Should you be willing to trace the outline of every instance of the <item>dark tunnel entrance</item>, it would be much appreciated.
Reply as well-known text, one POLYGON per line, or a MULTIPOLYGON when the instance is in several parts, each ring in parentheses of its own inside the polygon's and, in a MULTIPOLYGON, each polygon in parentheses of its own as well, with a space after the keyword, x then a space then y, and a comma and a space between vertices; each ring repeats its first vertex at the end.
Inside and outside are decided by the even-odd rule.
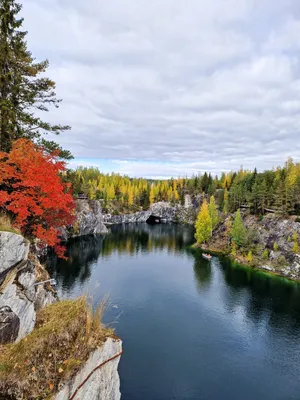
POLYGON ((149 224, 160 224, 161 222, 161 217, 153 215, 150 215, 148 219, 145 221, 149 224))

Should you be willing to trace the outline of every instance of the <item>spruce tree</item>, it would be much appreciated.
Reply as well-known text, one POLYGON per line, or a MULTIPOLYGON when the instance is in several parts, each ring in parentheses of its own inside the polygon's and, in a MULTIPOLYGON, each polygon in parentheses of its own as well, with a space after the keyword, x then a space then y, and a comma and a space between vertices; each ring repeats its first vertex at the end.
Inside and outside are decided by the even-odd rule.
POLYGON ((212 223, 211 218, 209 212, 208 205, 206 200, 203 201, 196 223, 195 227, 196 229, 195 237, 197 241, 198 245, 208 241, 210 239, 211 235, 212 227, 212 223))
MULTIPOLYGON (((0 0, 0 151, 9 152, 14 141, 20 138, 27 138, 38 142, 50 151, 55 150, 61 150, 59 146, 53 141, 48 141, 43 138, 43 134, 48 133, 58 134, 62 131, 70 128, 69 126, 53 125, 42 120, 39 115, 41 111, 48 111, 50 106, 58 107, 61 101, 56 98, 55 87, 55 83, 51 79, 39 76, 46 71, 49 64, 48 60, 36 62, 31 53, 27 48, 26 38, 27 32, 21 30, 23 23, 23 18, 17 17, 22 8, 21 4, 16 3, 15 0, 0 0)), ((69 159, 73 157, 67 150, 60 154, 61 157, 69 159)))
POLYGON ((213 231, 216 227, 219 221, 217 208, 216 207, 214 196, 211 196, 210 199, 209 208, 209 212, 212 224, 212 229, 213 231))
POLYGON ((243 245, 245 240, 246 234, 246 230, 241 216, 240 209, 238 209, 234 221, 232 225, 231 232, 231 237, 232 239, 235 243, 239 247, 243 245))
POLYGON ((227 215, 229 210, 229 205, 228 192, 227 188, 225 188, 224 193, 224 202, 223 211, 225 215, 227 215))

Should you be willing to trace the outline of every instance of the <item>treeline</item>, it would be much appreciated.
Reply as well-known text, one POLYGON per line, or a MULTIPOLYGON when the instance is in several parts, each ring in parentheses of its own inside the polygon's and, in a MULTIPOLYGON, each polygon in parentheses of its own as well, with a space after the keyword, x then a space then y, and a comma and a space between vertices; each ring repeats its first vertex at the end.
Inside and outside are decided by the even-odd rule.
POLYGON ((97 168, 90 168, 78 167, 75 171, 69 170, 66 174, 65 179, 72 183, 74 194, 75 196, 82 193, 86 195, 91 199, 97 199, 102 201, 104 208, 112 207, 116 211, 133 211, 141 208, 146 209, 152 204, 159 201, 167 201, 172 203, 176 203, 183 200, 184 196, 184 179, 156 180, 149 180, 141 178, 131 178, 127 176, 122 176, 116 173, 108 174, 101 173, 97 168))
POLYGON ((236 172, 223 173, 218 177, 205 172, 203 175, 196 175, 191 177, 163 180, 152 180, 132 178, 113 173, 109 174, 103 174, 96 168, 86 168, 80 167, 75 170, 68 170, 66 178, 73 186, 74 194, 84 193, 91 199, 101 199, 105 207, 112 206, 118 211, 145 209, 151 204, 160 201, 183 204, 185 194, 189 194, 193 197, 203 193, 210 197, 214 196, 219 210, 225 213, 234 212, 240 208, 248 208, 252 214, 263 214, 271 210, 279 214, 300 214, 300 163, 295 163, 290 157, 283 167, 279 167, 262 172, 252 171, 241 169, 236 172))
POLYGON ((229 186, 220 197, 220 202, 221 210, 225 208, 225 211, 233 212, 240 208, 249 208, 251 213, 256 214, 263 214, 266 212, 272 211, 283 215, 300 213, 300 163, 295 163, 290 157, 283 167, 278 167, 275 169, 258 173, 256 169, 252 172, 240 170, 238 173, 231 175, 231 180, 229 186))
MULTIPOLYGON (((158 180, 139 178, 132 178, 115 173, 107 174, 101 173, 99 169, 94 167, 79 167, 75 170, 68 170, 64 178, 72 184, 74 195, 85 194, 90 200, 97 199, 103 202, 104 207, 113 206, 117 209, 121 210, 133 210, 141 208, 147 209, 150 204, 161 201, 167 201, 171 203, 184 203, 184 198, 185 194, 189 194, 193 196, 204 193, 214 195, 218 189, 223 189, 231 185, 233 173, 226 174, 222 174, 220 178, 205 172, 203 175, 196 175, 190 178, 186 177, 181 177, 162 180, 158 180)), ((224 200, 221 195, 222 205, 224 200)))

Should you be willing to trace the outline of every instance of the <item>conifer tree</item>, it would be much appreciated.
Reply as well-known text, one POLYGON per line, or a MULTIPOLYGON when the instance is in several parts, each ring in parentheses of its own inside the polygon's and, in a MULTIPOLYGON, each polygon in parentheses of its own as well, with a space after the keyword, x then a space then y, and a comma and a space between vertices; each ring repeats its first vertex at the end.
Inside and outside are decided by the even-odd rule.
POLYGON ((209 208, 209 212, 211 219, 212 225, 212 229, 213 231, 216 227, 219 221, 218 213, 215 202, 214 196, 211 196, 210 199, 209 208))
POLYGON ((225 215, 227 215, 229 210, 228 192, 227 188, 225 188, 224 193, 224 202, 223 211, 225 215))
MULTIPOLYGON (((45 72, 49 65, 48 61, 36 62, 31 53, 27 48, 26 38, 27 32, 21 30, 24 21, 18 15, 23 7, 14 0, 0 0, 0 151, 10 151, 13 141, 22 138, 26 138, 37 141, 50 151, 57 150, 61 150, 55 142, 51 141, 47 141, 41 136, 45 133, 49 133, 59 134, 62 130, 71 129, 67 126, 53 125, 42 120, 39 115, 34 112, 47 111, 51 105, 57 108, 62 100, 56 99, 55 87, 55 83, 51 80, 43 76, 39 77, 40 74, 45 72)), ((72 158, 71 154, 67 151, 61 151, 60 156, 68 159, 72 158)))
POLYGON ((196 229, 195 237, 197 241, 198 245, 208 241, 209 240, 211 236, 212 226, 212 221, 209 212, 208 205, 206 200, 203 201, 196 223, 195 227, 196 229))
POLYGON ((234 221, 232 225, 231 232, 231 237, 235 244, 240 247, 241 246, 244 244, 246 234, 246 230, 244 226, 240 211, 240 209, 237 210, 234 221))

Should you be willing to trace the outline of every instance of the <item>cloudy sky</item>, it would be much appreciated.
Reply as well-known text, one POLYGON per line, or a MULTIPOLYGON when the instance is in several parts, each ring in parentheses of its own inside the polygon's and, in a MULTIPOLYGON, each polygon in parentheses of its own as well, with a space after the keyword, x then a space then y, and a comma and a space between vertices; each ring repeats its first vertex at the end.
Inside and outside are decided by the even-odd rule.
POLYGON ((300 160, 300 0, 121 0, 23 0, 23 11, 30 49, 38 59, 48 58, 51 64, 47 75, 57 82, 57 93, 64 101, 59 110, 49 113, 48 120, 72 125, 72 131, 63 134, 59 140, 60 144, 71 150, 75 157, 72 165, 99 165, 101 170, 108 171, 114 170, 134 176, 182 176, 207 170, 216 173, 241 167, 265 169, 282 164, 289 155, 300 160))

